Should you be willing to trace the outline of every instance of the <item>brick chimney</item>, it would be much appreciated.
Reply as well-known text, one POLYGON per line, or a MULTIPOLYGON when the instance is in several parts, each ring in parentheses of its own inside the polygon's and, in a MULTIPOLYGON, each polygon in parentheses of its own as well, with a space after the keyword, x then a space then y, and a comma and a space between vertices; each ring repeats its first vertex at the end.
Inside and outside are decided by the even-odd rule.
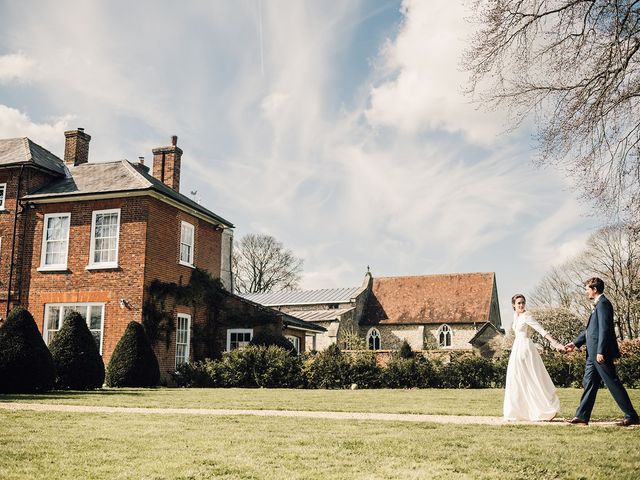
POLYGON ((153 161, 153 176, 174 190, 179 192, 181 161, 182 150, 177 147, 177 136, 171 136, 171 146, 154 148, 152 151, 154 156, 153 161))
POLYGON ((64 158, 65 164, 70 165, 77 166, 88 162, 89 144, 91 136, 85 133, 83 128, 79 128, 76 130, 72 130, 64 132, 65 136, 65 145, 64 158))

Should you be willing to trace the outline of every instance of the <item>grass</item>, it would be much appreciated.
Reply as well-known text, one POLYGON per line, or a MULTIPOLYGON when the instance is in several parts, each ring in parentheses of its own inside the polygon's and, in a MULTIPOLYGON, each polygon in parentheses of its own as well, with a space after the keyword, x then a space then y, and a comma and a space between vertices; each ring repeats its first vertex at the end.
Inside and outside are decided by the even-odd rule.
POLYGON ((345 421, 265 417, 203 417, 199 416, 41 413, 20 411, 0 413, 0 478, 7 480, 31 478, 63 479, 214 479, 362 479, 495 478, 541 479, 554 478, 637 478, 639 430, 608 428, 510 426, 446 425, 361 421, 345 421))
MULTIPOLYGON (((354 421, 282 417, 104 414, 16 411, 0 411, 0 478, 8 480, 31 478, 64 479, 193 479, 392 479, 467 478, 542 479, 563 478, 584 479, 599 478, 636 479, 640 461, 640 429, 622 429, 613 427, 444 425, 427 423, 354 421)), ((502 390, 372 390, 368 391, 240 390, 115 389, 97 392, 55 392, 39 396, 21 395, 0 396, 0 401, 12 401, 119 406, 224 408, 266 408, 438 414, 499 415, 502 403, 502 390)), ((601 391, 597 403, 598 418, 619 418, 619 414, 607 391, 601 391)), ((560 391, 564 410, 571 416, 581 390, 565 389, 560 391)), ((640 390, 629 391, 636 406, 640 403, 640 390)))
MULTIPOLYGON (((500 389, 458 390, 436 389, 408 390, 303 390, 265 389, 177 389, 160 388, 156 389, 106 389, 93 392, 68 392, 60 391, 37 395, 0 395, 0 401, 11 401, 78 405, 142 407, 261 409, 398 413, 501 416, 504 391, 500 389)), ((611 396, 606 390, 600 390, 592 419, 609 420, 620 418, 621 414, 611 396)), ((558 389, 561 402, 561 416, 572 417, 578 404, 582 389, 558 389)), ((640 389, 630 389, 629 393, 633 404, 640 407, 640 389)))

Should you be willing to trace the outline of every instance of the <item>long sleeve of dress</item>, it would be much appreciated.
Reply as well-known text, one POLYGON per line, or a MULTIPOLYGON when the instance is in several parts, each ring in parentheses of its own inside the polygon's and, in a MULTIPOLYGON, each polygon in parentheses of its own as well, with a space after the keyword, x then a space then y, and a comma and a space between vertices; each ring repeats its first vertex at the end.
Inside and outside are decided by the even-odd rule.
POLYGON ((535 330, 544 338, 546 338, 554 349, 562 348, 562 345, 549 334, 542 326, 529 312, 525 312, 524 317, 523 317, 526 324, 535 330))
POLYGON ((548 333, 540 324, 529 312, 525 312, 523 316, 523 319, 525 323, 539 333, 542 337, 547 337, 548 333))

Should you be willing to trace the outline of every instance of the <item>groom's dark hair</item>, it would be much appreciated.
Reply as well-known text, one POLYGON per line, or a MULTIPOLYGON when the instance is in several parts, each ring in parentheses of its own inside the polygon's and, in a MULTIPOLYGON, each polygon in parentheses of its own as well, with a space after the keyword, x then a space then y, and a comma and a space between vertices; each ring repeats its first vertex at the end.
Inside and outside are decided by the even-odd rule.
POLYGON ((597 277, 592 277, 584 282, 584 285, 590 288, 591 288, 595 289, 597 293, 601 294, 605 291, 604 290, 605 285, 603 280, 597 277))

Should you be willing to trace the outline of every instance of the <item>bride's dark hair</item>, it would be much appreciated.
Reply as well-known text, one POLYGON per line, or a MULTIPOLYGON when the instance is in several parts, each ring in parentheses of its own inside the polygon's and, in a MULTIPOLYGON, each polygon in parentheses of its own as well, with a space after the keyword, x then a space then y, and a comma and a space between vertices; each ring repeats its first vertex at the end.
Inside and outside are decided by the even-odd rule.
POLYGON ((515 303, 518 298, 522 298, 525 302, 526 304, 526 299, 524 295, 518 293, 513 296, 511 300, 512 306, 512 307, 515 311, 515 303))

